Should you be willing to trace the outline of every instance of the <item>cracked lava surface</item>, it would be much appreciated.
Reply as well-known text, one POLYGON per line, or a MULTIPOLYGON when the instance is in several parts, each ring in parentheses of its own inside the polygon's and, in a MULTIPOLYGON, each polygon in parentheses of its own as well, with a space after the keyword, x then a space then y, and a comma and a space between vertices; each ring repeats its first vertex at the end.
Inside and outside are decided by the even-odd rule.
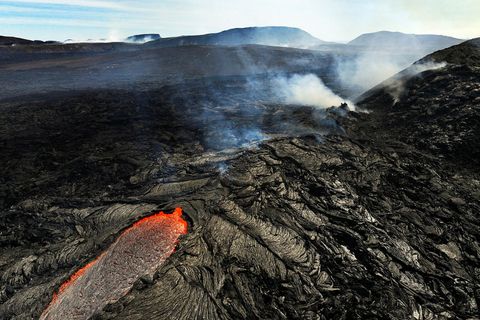
POLYGON ((162 212, 141 219, 122 232, 116 241, 104 252, 100 256, 77 271, 64 283, 54 295, 51 302, 39 319, 88 319, 107 305, 118 300, 126 294, 140 277, 146 275, 152 275, 156 270, 174 251, 180 235, 187 233, 187 223, 182 217, 182 209, 177 207, 172 214, 166 214, 162 212))

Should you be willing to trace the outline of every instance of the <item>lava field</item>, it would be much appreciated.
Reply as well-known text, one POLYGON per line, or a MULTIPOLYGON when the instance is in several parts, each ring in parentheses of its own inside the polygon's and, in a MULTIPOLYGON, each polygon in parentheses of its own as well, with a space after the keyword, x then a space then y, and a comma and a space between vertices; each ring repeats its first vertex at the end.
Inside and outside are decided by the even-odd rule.
MULTIPOLYGON (((55 83, 43 83, 39 91, 32 92, 34 62, 8 62, 0 67, 11 70, 20 87, 8 82, 4 72, 0 78, 6 89, 0 100, 0 276, 0 319, 471 319, 478 319, 480 298, 480 173, 479 169, 480 99, 480 47, 477 39, 427 56, 428 61, 444 62, 446 66, 412 75, 406 72, 375 87, 357 99, 355 112, 345 105, 324 109, 272 100, 271 84, 264 85, 270 75, 213 74, 176 81, 123 83, 117 76, 114 88, 75 87, 75 80, 54 91, 55 83)), ((42 62, 43 74, 61 72, 58 58, 42 62)), ((78 60, 94 59, 102 69, 112 57, 91 54, 78 60)), ((137 53, 128 50, 113 54, 116 58, 137 53)), ((299 70, 289 66, 285 73, 302 72, 303 64, 299 70)), ((72 65, 72 74, 84 72, 72 65)))

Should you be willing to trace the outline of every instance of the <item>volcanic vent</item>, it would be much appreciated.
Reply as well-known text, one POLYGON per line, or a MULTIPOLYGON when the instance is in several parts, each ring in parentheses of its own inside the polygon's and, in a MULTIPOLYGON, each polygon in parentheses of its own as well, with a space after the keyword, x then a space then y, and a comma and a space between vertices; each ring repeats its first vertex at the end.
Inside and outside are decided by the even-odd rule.
POLYGON ((129 291, 137 279, 146 274, 150 275, 174 252, 179 236, 187 233, 187 223, 182 217, 182 208, 176 208, 172 214, 166 214, 162 212, 141 219, 125 230, 111 246, 97 258, 80 269, 65 282, 54 295, 52 300, 39 319, 87 319, 99 311, 109 303, 117 301, 129 291))

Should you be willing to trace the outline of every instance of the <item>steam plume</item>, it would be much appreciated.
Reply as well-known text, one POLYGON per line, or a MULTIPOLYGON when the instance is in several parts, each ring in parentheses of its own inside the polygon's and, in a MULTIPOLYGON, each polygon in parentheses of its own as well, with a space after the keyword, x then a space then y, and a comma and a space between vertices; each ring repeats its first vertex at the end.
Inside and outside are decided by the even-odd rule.
POLYGON ((343 103, 346 103, 351 110, 355 110, 355 106, 351 101, 344 99, 337 95, 327 87, 324 84, 316 75, 310 74, 305 75, 294 75, 289 78, 283 77, 276 78, 274 81, 274 86, 278 95, 285 103, 292 104, 297 104, 314 106, 321 109, 325 109, 334 106, 339 106, 343 103))
POLYGON ((448 64, 444 62, 439 63, 430 61, 427 62, 414 64, 408 68, 398 75, 390 79, 386 82, 388 92, 392 97, 395 104, 399 101, 405 89, 405 84, 408 79, 420 73, 430 70, 434 70, 439 69, 444 67, 448 64))
POLYGON ((367 51, 352 59, 341 59, 337 60, 336 69, 336 73, 341 84, 355 94, 358 94, 371 88, 394 75, 411 64, 412 61, 406 61, 392 54, 387 54, 376 52, 367 51))

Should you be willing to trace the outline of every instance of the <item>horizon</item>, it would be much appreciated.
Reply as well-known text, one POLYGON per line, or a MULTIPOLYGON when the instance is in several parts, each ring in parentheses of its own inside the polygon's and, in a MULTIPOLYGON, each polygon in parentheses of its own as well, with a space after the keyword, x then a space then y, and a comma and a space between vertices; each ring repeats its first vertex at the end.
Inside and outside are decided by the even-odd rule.
MULTIPOLYGON (((32 38, 20 37, 16 35, 6 34, 0 34, 0 36, 19 38, 27 40, 56 41, 62 42, 66 41, 83 42, 81 41, 94 43, 97 42, 122 42, 126 40, 126 38, 139 35, 158 34, 157 32, 141 32, 143 33, 130 34, 123 36, 118 36, 114 39, 102 38, 94 38, 76 39, 68 38, 63 40, 55 39, 40 39, 32 38)), ((455 38, 466 41, 476 38, 460 38, 453 36, 442 34, 421 34, 417 33, 413 34, 407 33, 401 31, 383 30, 377 30, 379 31, 368 32, 359 34, 353 37, 352 39, 336 41, 334 40, 325 40, 333 43, 345 44, 358 38, 361 36, 371 34, 386 32, 387 33, 399 33, 407 35, 428 36, 442 36, 455 38)), ((315 37, 315 36, 306 30, 299 28, 295 26, 282 26, 248 26, 234 27, 227 29, 210 32, 207 34, 215 34, 226 31, 235 29, 258 28, 296 28, 304 31, 310 34, 315 37)), ((198 36, 205 35, 205 33, 200 34, 183 34, 169 37, 165 37, 160 34, 161 38, 172 38, 186 36, 198 36)), ((324 40, 323 38, 318 40, 324 40)))
POLYGON ((235 28, 274 26, 283 26, 299 28, 324 41, 347 42, 363 34, 382 31, 399 32, 410 34, 432 34, 449 36, 461 39, 471 39, 479 36, 480 23, 475 14, 480 11, 480 4, 474 0, 464 0, 462 7, 451 0, 426 0, 419 3, 412 0, 372 0, 368 1, 324 0, 317 1, 303 0, 296 2, 266 0, 258 2, 248 0, 242 3, 223 2, 219 0, 208 1, 188 0, 174 1, 170 0, 154 1, 150 0, 136 3, 131 0, 112 1, 82 0, 63 1, 59 0, 14 0, 0 2, 0 35, 37 40, 47 40, 64 41, 68 39, 79 41, 92 39, 96 40, 119 41, 131 35, 149 33, 158 33, 162 37, 171 37, 212 33, 235 28), (271 14, 274 7, 276 14, 271 14))

